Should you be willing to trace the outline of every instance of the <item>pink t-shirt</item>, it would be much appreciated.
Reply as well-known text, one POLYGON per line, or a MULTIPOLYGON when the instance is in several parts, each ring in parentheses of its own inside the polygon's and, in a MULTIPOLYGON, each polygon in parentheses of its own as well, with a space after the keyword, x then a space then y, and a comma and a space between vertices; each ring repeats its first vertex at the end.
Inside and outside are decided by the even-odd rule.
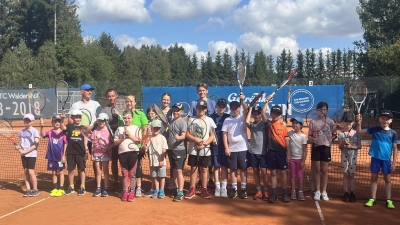
POLYGON ((109 146, 110 142, 110 134, 108 130, 106 129, 102 130, 95 130, 92 132, 91 139, 93 140, 92 145, 93 143, 93 152, 94 156, 99 157, 104 156, 111 157, 111 151, 105 152, 103 152, 103 148, 107 148, 109 146))

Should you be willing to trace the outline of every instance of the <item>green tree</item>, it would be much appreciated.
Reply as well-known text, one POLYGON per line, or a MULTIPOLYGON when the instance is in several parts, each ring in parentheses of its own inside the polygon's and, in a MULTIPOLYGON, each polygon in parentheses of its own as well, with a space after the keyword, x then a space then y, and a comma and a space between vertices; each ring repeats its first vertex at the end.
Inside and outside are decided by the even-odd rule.
POLYGON ((301 50, 299 48, 296 59, 297 60, 296 62, 298 70, 296 76, 296 78, 304 78, 305 74, 304 76, 305 71, 303 70, 305 70, 304 65, 305 64, 304 60, 304 56, 301 50))
POLYGON ((21 21, 22 17, 19 12, 20 6, 20 1, 14 0, 0 0, 0 62, 6 52, 18 46, 21 40, 20 25, 19 21, 21 21))

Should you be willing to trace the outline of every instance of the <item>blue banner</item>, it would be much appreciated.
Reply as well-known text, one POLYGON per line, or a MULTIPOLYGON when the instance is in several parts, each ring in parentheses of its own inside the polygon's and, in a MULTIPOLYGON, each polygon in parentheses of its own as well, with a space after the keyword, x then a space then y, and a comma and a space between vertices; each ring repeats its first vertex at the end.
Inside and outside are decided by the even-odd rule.
MULTIPOLYGON (((343 106, 344 100, 344 85, 326 85, 321 86, 291 86, 290 99, 290 104, 288 112, 288 117, 293 117, 298 116, 304 118, 309 110, 314 109, 319 101, 327 102, 329 106, 328 116, 333 119, 337 110, 343 106)), ((190 104, 193 100, 197 100, 198 98, 196 87, 189 86, 191 87, 143 87, 143 110, 145 111, 152 104, 156 103, 161 106, 161 94, 168 92, 171 96, 171 106, 177 102, 186 102, 190 104)), ((255 96, 262 91, 265 92, 255 105, 263 106, 267 96, 271 94, 278 87, 270 86, 243 86, 243 92, 246 96, 245 101, 248 105, 252 101, 255 96)), ((238 87, 234 86, 223 86, 221 87, 209 87, 207 96, 214 95, 224 98, 229 102, 239 100, 238 87)), ((284 86, 279 90, 270 103, 270 107, 273 105, 280 105, 282 108, 285 115, 286 112, 286 104, 288 97, 288 86, 284 86)))

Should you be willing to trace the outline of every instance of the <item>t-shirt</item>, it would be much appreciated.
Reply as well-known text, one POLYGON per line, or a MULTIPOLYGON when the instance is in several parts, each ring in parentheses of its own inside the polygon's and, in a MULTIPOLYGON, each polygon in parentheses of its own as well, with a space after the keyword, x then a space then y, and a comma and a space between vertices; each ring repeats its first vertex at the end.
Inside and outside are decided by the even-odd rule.
POLYGON ((171 130, 168 131, 168 149, 173 150, 186 150, 186 141, 184 140, 178 140, 178 141, 173 137, 172 130, 173 130, 175 134, 179 136, 183 133, 187 131, 187 123, 185 120, 181 119, 177 120, 175 120, 171 123, 170 128, 171 126, 171 130))
MULTIPOLYGON (((118 147, 118 154, 120 154, 126 152, 134 151, 138 152, 139 150, 139 148, 137 144, 130 139, 124 137, 125 127, 119 127, 116 131, 114 135, 114 141, 121 139, 124 139, 118 147)), ((126 127, 126 131, 127 129, 132 135, 136 135, 141 138, 141 135, 140 128, 134 125, 131 125, 126 127)))
POLYGON ((82 134, 82 126, 80 125, 68 124, 66 125, 67 141, 68 143, 66 151, 67 154, 75 155, 79 154, 83 156, 87 153, 86 152, 84 145, 84 138, 82 134))
POLYGON ((211 151, 212 155, 224 155, 225 153, 225 148, 223 142, 222 131, 222 127, 224 122, 226 118, 230 117, 230 115, 226 113, 221 114, 223 115, 219 115, 216 113, 214 113, 209 117, 212 118, 217 127, 216 128, 215 130, 217 138, 218 138, 218 145, 211 144, 211 151))
MULTIPOLYGON (((209 117, 205 117, 203 122, 200 120, 193 117, 189 119, 188 124, 188 130, 195 128, 194 124, 198 124, 200 126, 198 126, 191 132, 193 136, 201 138, 205 141, 209 138, 210 131, 211 127, 217 128, 213 120, 209 117), (202 137, 203 134, 205 134, 203 138, 202 137), (206 127, 203 125, 206 124, 206 127)), ((205 148, 200 150, 197 150, 197 146, 195 142, 190 141, 189 143, 189 147, 188 152, 190 155, 197 155, 197 153, 201 156, 209 156, 211 155, 210 146, 205 146, 205 148)))
POLYGON ((286 126, 281 122, 272 122, 268 120, 266 124, 267 124, 266 130, 267 132, 267 149, 270 150, 286 152, 287 151, 286 146, 286 137, 288 137, 288 134, 286 126))
MULTIPOLYGON (((118 114, 113 114, 112 111, 112 107, 108 106, 104 106, 106 107, 102 108, 101 113, 106 113, 110 119, 109 120, 109 124, 111 127, 116 124, 118 124, 118 116, 119 118, 118 114)), ((117 128, 112 128, 112 132, 113 130, 114 134, 117 128)))
MULTIPOLYGON (((147 117, 145 113, 139 110, 134 110, 133 113, 133 118, 131 124, 136 126, 138 127, 142 127, 144 125, 149 125, 147 117)), ((124 126, 124 124, 123 120, 119 117, 118 118, 118 126, 124 126)))
POLYGON ((90 102, 84 103, 81 101, 76 102, 72 104, 70 109, 69 114, 71 114, 71 111, 75 109, 79 109, 78 110, 82 109, 86 109, 90 112, 92 120, 90 124, 90 126, 93 126, 96 120, 96 116, 101 112, 101 108, 100 104, 96 101, 92 100, 88 101, 90 102))
MULTIPOLYGON (((163 152, 163 151, 167 150, 168 146, 167 142, 164 136, 160 134, 157 135, 152 137, 148 145, 149 163, 149 165, 153 167, 157 167, 160 166, 160 162, 162 158, 163 152)), ((163 160, 165 166, 165 157, 163 157, 163 160)))
POLYGON ((250 141, 250 145, 249 152, 253 154, 261 155, 265 155, 266 153, 267 140, 266 135, 266 127, 267 125, 262 121, 258 121, 260 122, 254 122, 250 123, 250 136, 251 134, 250 141))
MULTIPOLYGON (((214 113, 216 109, 216 105, 215 101, 211 100, 212 99, 207 99, 207 116, 208 116, 214 113)), ((198 100, 196 100, 191 102, 191 106, 189 111, 188 114, 189 117, 195 117, 197 116, 197 112, 196 108, 198 100)))
MULTIPOLYGON (((25 150, 29 148, 33 145, 34 145, 35 141, 34 139, 40 137, 39 133, 37 129, 32 127, 33 128, 28 129, 24 129, 19 132, 19 136, 21 140, 21 148, 25 150)), ((37 157, 37 149, 34 149, 34 150, 22 156, 29 157, 37 157)))
POLYGON ((335 122, 331 119, 330 118, 326 118, 326 123, 321 119, 318 118, 311 120, 310 125, 309 136, 314 136, 316 139, 316 143, 313 145, 318 146, 326 146, 330 147, 332 143, 332 136, 337 134, 336 133, 336 126, 335 122), (314 133, 313 135, 311 130, 319 131, 318 133, 314 133))
POLYGON ((105 152, 103 152, 103 148, 107 148, 109 146, 110 142, 110 134, 108 130, 106 129, 101 130, 97 129, 92 132, 91 137, 93 145, 93 155, 97 157, 105 156, 110 157, 111 157, 111 151, 105 152), (104 141, 104 145, 100 143, 102 142, 100 141, 104 141))
POLYGON ((245 121, 245 117, 241 116, 235 118, 231 117, 226 118, 223 124, 222 128, 222 132, 227 132, 228 146, 230 150, 230 152, 234 152, 247 151, 248 149, 248 144, 247 127, 245 121))
POLYGON ((291 159, 302 159, 303 157, 303 145, 306 145, 307 143, 307 136, 303 133, 297 133, 293 130, 289 132, 288 131, 289 141, 290 147, 291 159))
POLYGON ((374 127, 368 128, 366 129, 369 134, 372 134, 372 138, 370 147, 369 151, 369 155, 375 158, 382 160, 390 160, 390 158, 392 154, 392 146, 393 144, 398 142, 398 137, 397 132, 391 129, 387 130, 385 130, 380 126, 376 126, 374 127))
POLYGON ((54 161, 58 162, 61 161, 64 154, 64 147, 66 143, 67 145, 67 140, 65 132, 62 131, 58 132, 54 130, 49 130, 45 132, 45 137, 48 137, 48 143, 47 150, 45 158, 50 161, 54 161))

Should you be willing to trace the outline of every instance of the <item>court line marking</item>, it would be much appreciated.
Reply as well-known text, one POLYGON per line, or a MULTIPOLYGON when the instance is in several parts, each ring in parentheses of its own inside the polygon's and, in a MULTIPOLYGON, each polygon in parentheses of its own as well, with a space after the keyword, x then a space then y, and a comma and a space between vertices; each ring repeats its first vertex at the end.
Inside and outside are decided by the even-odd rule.
POLYGON ((326 223, 321 209, 318 201, 315 201, 315 204, 321 220, 322 224, 322 225, 326 225, 326 223))

